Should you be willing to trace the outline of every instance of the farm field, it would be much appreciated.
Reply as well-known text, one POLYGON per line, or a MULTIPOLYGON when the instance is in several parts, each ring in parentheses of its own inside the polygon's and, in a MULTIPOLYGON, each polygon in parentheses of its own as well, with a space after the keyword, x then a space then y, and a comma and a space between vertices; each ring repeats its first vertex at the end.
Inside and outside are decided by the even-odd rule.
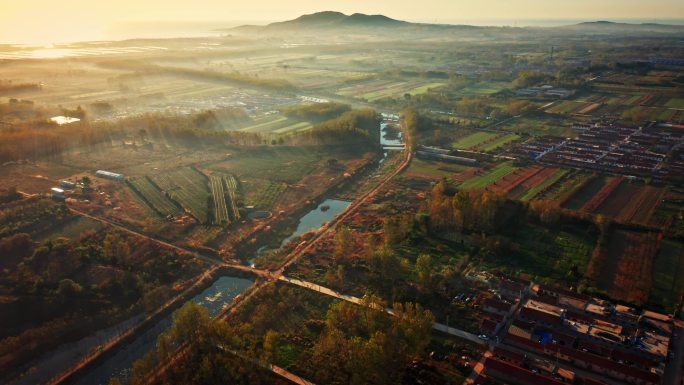
POLYGON ((231 224, 231 219, 228 212, 228 205, 226 201, 227 194, 224 190, 224 184, 223 177, 210 174, 209 179, 212 194, 213 208, 213 219, 215 224, 231 224))
POLYGON ((508 82, 497 82, 493 81, 491 82, 481 82, 469 85, 463 88, 458 90, 458 93, 462 95, 489 95, 494 94, 508 88, 512 85, 508 82))
POLYGON ((248 192, 245 197, 246 205, 254 206, 256 209, 263 210, 271 210, 278 199, 287 188, 287 183, 261 180, 249 180, 242 182, 249 188, 245 188, 248 192))
POLYGON ((402 96, 405 94, 416 95, 428 92, 429 90, 444 87, 447 83, 439 82, 407 81, 379 80, 341 88, 337 90, 337 94, 344 96, 348 96, 353 97, 371 102, 387 97, 402 96))
POLYGON ((158 214, 164 217, 168 215, 178 215, 182 213, 182 210, 159 189, 149 177, 145 176, 141 177, 128 178, 128 183, 131 188, 142 201, 145 204, 158 214))
POLYGON ((549 135, 563 137, 569 137, 575 134, 571 127, 572 125, 569 121, 562 117, 547 115, 540 115, 538 116, 524 116, 517 119, 513 119, 499 127, 506 131, 520 134, 524 133, 533 136, 538 136, 549 135))
POLYGON ((517 167, 514 166, 509 162, 499 164, 491 170, 476 175, 459 185, 459 189, 483 189, 495 183, 500 179, 505 176, 516 171, 517 167))
POLYGON ((263 147, 239 153, 224 161, 208 166, 211 170, 235 175, 241 180, 247 177, 252 178, 265 179, 288 183, 289 184, 296 183, 317 168, 321 161, 335 156, 339 159, 342 154, 335 154, 334 149, 320 148, 279 146, 275 147, 263 147))
POLYGON ((519 139, 520 137, 515 134, 498 134, 481 131, 466 136, 456 141, 452 146, 453 148, 467 150, 486 152, 492 151, 506 144, 519 139))
POLYGON ((547 277, 563 281, 571 279, 578 279, 587 269, 596 240, 596 235, 583 229, 569 226, 558 231, 551 232, 543 228, 526 223, 518 227, 512 227, 505 230, 505 234, 516 246, 514 251, 496 259, 495 267, 506 266, 514 274, 522 272, 547 277), (576 275, 570 278, 570 274, 576 275))
POLYGON ((269 133, 282 135, 306 131, 313 127, 312 123, 289 118, 276 114, 272 114, 256 119, 253 124, 239 129, 239 131, 254 133, 269 133))
POLYGON ((482 131, 471 134, 464 137, 455 142, 452 146, 457 149, 470 149, 475 147, 484 142, 488 141, 497 137, 497 134, 482 131))
POLYGON ((588 180, 584 180, 582 184, 577 186, 569 196, 566 202, 561 202, 563 207, 568 209, 577 210, 581 209, 590 200, 609 182, 609 178, 604 176, 594 176, 588 180))
POLYGON ((660 244, 661 234, 653 232, 639 232, 620 229, 614 229, 609 239, 608 245, 593 257, 599 261, 592 261, 595 265, 595 277, 598 288, 604 291, 613 298, 639 304, 645 304, 649 298, 652 282, 653 263, 660 244))
POLYGON ((647 225, 651 222, 651 219, 656 208, 660 204, 665 193, 665 189, 660 187, 646 186, 623 181, 593 212, 597 214, 602 214, 614 218, 619 222, 624 223, 637 223, 647 225))
POLYGON ((591 105, 592 104, 588 103, 577 101, 563 101, 546 109, 546 112, 554 114, 568 114, 578 112, 583 109, 591 105))
POLYGON ((527 182, 522 184, 529 189, 522 194, 517 198, 525 202, 530 201, 536 197, 545 190, 550 188, 568 174, 570 170, 551 168, 544 175, 544 179, 539 183, 533 186, 532 183, 527 182))
POLYGON ((684 110, 684 99, 680 98, 672 98, 667 102, 665 106, 669 108, 679 109, 680 110, 684 110))
POLYGON ((202 223, 207 223, 209 219, 208 204, 210 193, 208 187, 207 177, 194 169, 189 167, 184 167, 157 175, 151 178, 158 186, 202 223))
POLYGON ((471 168, 471 167, 448 163, 431 160, 414 158, 405 173, 406 176, 426 179, 439 180, 443 178, 453 178, 455 175, 471 168))
POLYGON ((683 293, 684 295, 684 282, 681 278, 684 273, 684 244, 670 239, 664 239, 660 246, 660 250, 655 258, 653 265, 653 274, 652 278, 653 286, 651 290, 649 302, 662 307, 673 313, 683 293))

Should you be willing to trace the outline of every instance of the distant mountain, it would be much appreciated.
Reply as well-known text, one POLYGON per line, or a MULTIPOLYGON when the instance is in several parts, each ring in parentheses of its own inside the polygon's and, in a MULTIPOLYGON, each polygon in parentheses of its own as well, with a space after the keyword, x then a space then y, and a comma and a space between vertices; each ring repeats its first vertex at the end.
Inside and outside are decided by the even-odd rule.
POLYGON ((359 13, 355 13, 351 15, 345 15, 344 13, 331 11, 324 11, 312 14, 304 15, 292 20, 272 23, 262 27, 252 26, 245 26, 237 27, 238 30, 243 29, 275 30, 288 29, 300 29, 343 28, 351 27, 358 28, 382 28, 403 27, 412 25, 413 23, 393 19, 383 15, 370 15, 359 13))
POLYGON ((684 32, 684 26, 651 23, 641 24, 619 23, 608 21, 585 22, 566 26, 545 28, 541 27, 518 28, 514 27, 483 27, 477 26, 415 23, 393 19, 384 15, 370 15, 359 13, 348 15, 340 12, 330 11, 324 11, 311 14, 304 15, 292 20, 276 22, 263 26, 247 25, 220 31, 277 36, 283 33, 291 33, 312 36, 320 36, 344 32, 350 35, 369 35, 399 38, 422 36, 423 37, 452 35, 457 34, 479 37, 503 32, 510 36, 523 34, 556 31, 562 34, 570 33, 609 34, 670 34, 684 32))
POLYGON ((600 32, 624 32, 628 31, 637 32, 648 32, 665 33, 680 32, 684 30, 684 26, 654 23, 634 23, 614 22, 602 20, 601 21, 585 22, 559 28, 567 28, 577 30, 582 30, 600 32))

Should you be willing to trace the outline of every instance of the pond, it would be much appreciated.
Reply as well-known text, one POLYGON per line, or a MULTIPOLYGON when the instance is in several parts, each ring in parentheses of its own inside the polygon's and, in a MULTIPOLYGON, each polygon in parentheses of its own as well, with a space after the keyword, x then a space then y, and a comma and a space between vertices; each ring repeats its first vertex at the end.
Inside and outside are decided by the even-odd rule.
POLYGON ((347 201, 332 199, 327 199, 315 208, 301 218, 295 231, 281 242, 281 247, 283 246, 293 238, 312 230, 317 230, 326 223, 333 219, 340 213, 346 209, 351 203, 347 201))
MULTIPOLYGON (((297 228, 287 237, 281 241, 280 246, 281 247, 295 237, 312 230, 317 230, 326 223, 330 221, 347 208, 352 203, 347 201, 332 199, 326 199, 314 209, 299 219, 297 228)), ((261 255, 261 254, 270 250, 267 246, 262 246, 257 251, 255 256, 247 260, 247 264, 252 267, 255 267, 256 256, 261 255)))

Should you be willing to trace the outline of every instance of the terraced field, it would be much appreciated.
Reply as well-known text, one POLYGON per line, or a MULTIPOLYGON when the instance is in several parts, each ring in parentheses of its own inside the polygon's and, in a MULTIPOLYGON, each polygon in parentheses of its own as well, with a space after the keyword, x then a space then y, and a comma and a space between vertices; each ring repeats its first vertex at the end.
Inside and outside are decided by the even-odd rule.
POLYGON ((184 167, 152 177, 152 180, 163 190, 168 193, 171 198, 176 201, 202 223, 208 223, 208 203, 210 194, 208 186, 208 181, 206 176, 189 167, 184 167))
POLYGON ((148 176, 142 177, 132 178, 128 180, 128 184, 132 189, 141 199, 144 203, 161 216, 174 215, 178 215, 182 213, 182 210, 172 201, 151 181, 148 176))

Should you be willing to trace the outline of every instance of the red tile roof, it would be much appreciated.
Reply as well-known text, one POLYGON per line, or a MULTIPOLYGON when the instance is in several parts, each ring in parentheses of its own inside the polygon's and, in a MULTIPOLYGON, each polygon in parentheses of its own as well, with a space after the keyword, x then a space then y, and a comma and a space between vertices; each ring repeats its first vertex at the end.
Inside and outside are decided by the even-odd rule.
POLYGON ((547 354, 553 354, 557 351, 561 354, 569 357, 575 361, 579 361, 608 370, 626 375, 630 377, 644 381, 648 383, 656 384, 660 384, 660 376, 654 373, 637 368, 618 363, 607 358, 597 356, 578 350, 557 345, 546 345, 547 354))
POLYGON ((504 379, 527 385, 564 385, 564 383, 553 378, 544 375, 536 374, 524 368, 502 361, 490 357, 485 360, 485 372, 488 374, 494 374, 494 377, 498 376, 504 379))

